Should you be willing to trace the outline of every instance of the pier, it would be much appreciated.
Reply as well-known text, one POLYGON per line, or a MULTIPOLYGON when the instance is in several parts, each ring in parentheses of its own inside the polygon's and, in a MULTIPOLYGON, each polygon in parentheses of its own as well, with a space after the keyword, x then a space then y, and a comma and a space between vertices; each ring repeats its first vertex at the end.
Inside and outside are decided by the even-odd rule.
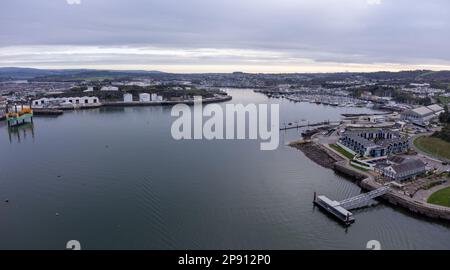
POLYGON ((327 125, 337 125, 341 124, 338 122, 322 121, 324 122, 310 123, 308 120, 308 122, 304 124, 299 124, 297 121, 294 126, 293 123, 288 123, 288 125, 284 124, 284 127, 280 128, 280 131, 293 129, 297 129, 307 127, 311 127, 327 125))
POLYGON ((336 201, 329 198, 323 195, 318 196, 314 192, 314 199, 313 203, 326 211, 338 219, 342 222, 347 226, 355 222, 355 219, 353 215, 350 210, 359 208, 370 205, 372 202, 372 200, 387 193, 389 190, 389 186, 383 186, 379 188, 374 190, 367 193, 360 194, 356 196, 340 201, 336 201))

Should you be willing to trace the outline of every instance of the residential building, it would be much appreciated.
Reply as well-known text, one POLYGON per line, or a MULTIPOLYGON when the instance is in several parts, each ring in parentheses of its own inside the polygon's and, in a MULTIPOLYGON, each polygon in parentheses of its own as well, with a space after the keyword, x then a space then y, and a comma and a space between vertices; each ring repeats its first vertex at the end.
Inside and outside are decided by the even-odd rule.
POLYGON ((409 148, 409 138, 401 136, 401 134, 397 132, 385 129, 362 129, 360 130, 350 130, 345 132, 340 139, 338 143, 351 150, 357 154, 362 156, 375 157, 380 157, 395 154, 406 152, 409 148))

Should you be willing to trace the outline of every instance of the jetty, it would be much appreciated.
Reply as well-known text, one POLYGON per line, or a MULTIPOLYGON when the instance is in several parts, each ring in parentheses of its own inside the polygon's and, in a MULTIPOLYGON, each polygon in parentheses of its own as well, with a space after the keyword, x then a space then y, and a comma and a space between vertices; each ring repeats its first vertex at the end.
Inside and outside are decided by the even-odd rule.
POLYGON ((302 124, 298 123, 294 124, 292 123, 288 123, 288 125, 284 124, 284 127, 282 127, 281 126, 280 131, 293 129, 297 129, 307 127, 311 127, 327 125, 336 125, 336 126, 340 124, 340 122, 334 122, 326 121, 314 123, 310 123, 309 121, 306 123, 302 124))
POLYGON ((335 217, 346 225, 348 226, 356 221, 353 215, 350 210, 367 206, 371 204, 373 199, 385 195, 389 190, 389 186, 383 186, 379 188, 371 191, 367 193, 360 194, 356 196, 340 201, 336 201, 329 198, 323 195, 318 196, 314 192, 314 198, 313 203, 335 217))

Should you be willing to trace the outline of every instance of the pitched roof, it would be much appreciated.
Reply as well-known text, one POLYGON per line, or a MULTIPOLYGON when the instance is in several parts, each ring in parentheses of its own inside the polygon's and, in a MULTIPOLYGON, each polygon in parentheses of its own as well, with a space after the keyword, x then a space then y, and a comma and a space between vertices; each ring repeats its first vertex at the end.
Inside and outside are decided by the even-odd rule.
POLYGON ((442 107, 436 104, 432 104, 434 105, 430 105, 426 107, 436 113, 437 112, 442 111, 443 109, 442 107))
POLYGON ((426 107, 420 107, 418 108, 412 109, 411 111, 421 116, 425 116, 430 115, 434 113, 434 111, 426 107))
POLYGON ((399 164, 403 163, 406 159, 406 158, 399 156, 392 156, 388 158, 389 161, 393 163, 399 164))
POLYGON ((425 167, 425 163, 423 163, 423 161, 416 159, 409 159, 411 160, 404 161, 404 162, 400 164, 392 165, 393 170, 397 173, 400 173, 412 170, 419 167, 425 167))

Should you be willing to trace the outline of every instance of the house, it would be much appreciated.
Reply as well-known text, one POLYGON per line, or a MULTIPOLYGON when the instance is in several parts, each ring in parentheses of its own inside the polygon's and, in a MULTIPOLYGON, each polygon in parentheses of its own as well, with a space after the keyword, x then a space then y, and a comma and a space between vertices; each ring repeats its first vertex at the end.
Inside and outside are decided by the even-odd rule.
POLYGON ((440 106, 434 103, 434 105, 418 107, 418 108, 407 110, 401 113, 401 120, 407 120, 413 123, 420 125, 426 125, 432 120, 438 117, 440 113, 441 113, 445 110, 440 106))
POLYGON ((409 158, 395 157, 395 159, 388 159, 385 163, 379 164, 375 166, 375 170, 385 177, 390 179, 393 181, 403 181, 415 178, 418 175, 422 174, 426 172, 426 164, 422 161, 418 159, 409 158))

